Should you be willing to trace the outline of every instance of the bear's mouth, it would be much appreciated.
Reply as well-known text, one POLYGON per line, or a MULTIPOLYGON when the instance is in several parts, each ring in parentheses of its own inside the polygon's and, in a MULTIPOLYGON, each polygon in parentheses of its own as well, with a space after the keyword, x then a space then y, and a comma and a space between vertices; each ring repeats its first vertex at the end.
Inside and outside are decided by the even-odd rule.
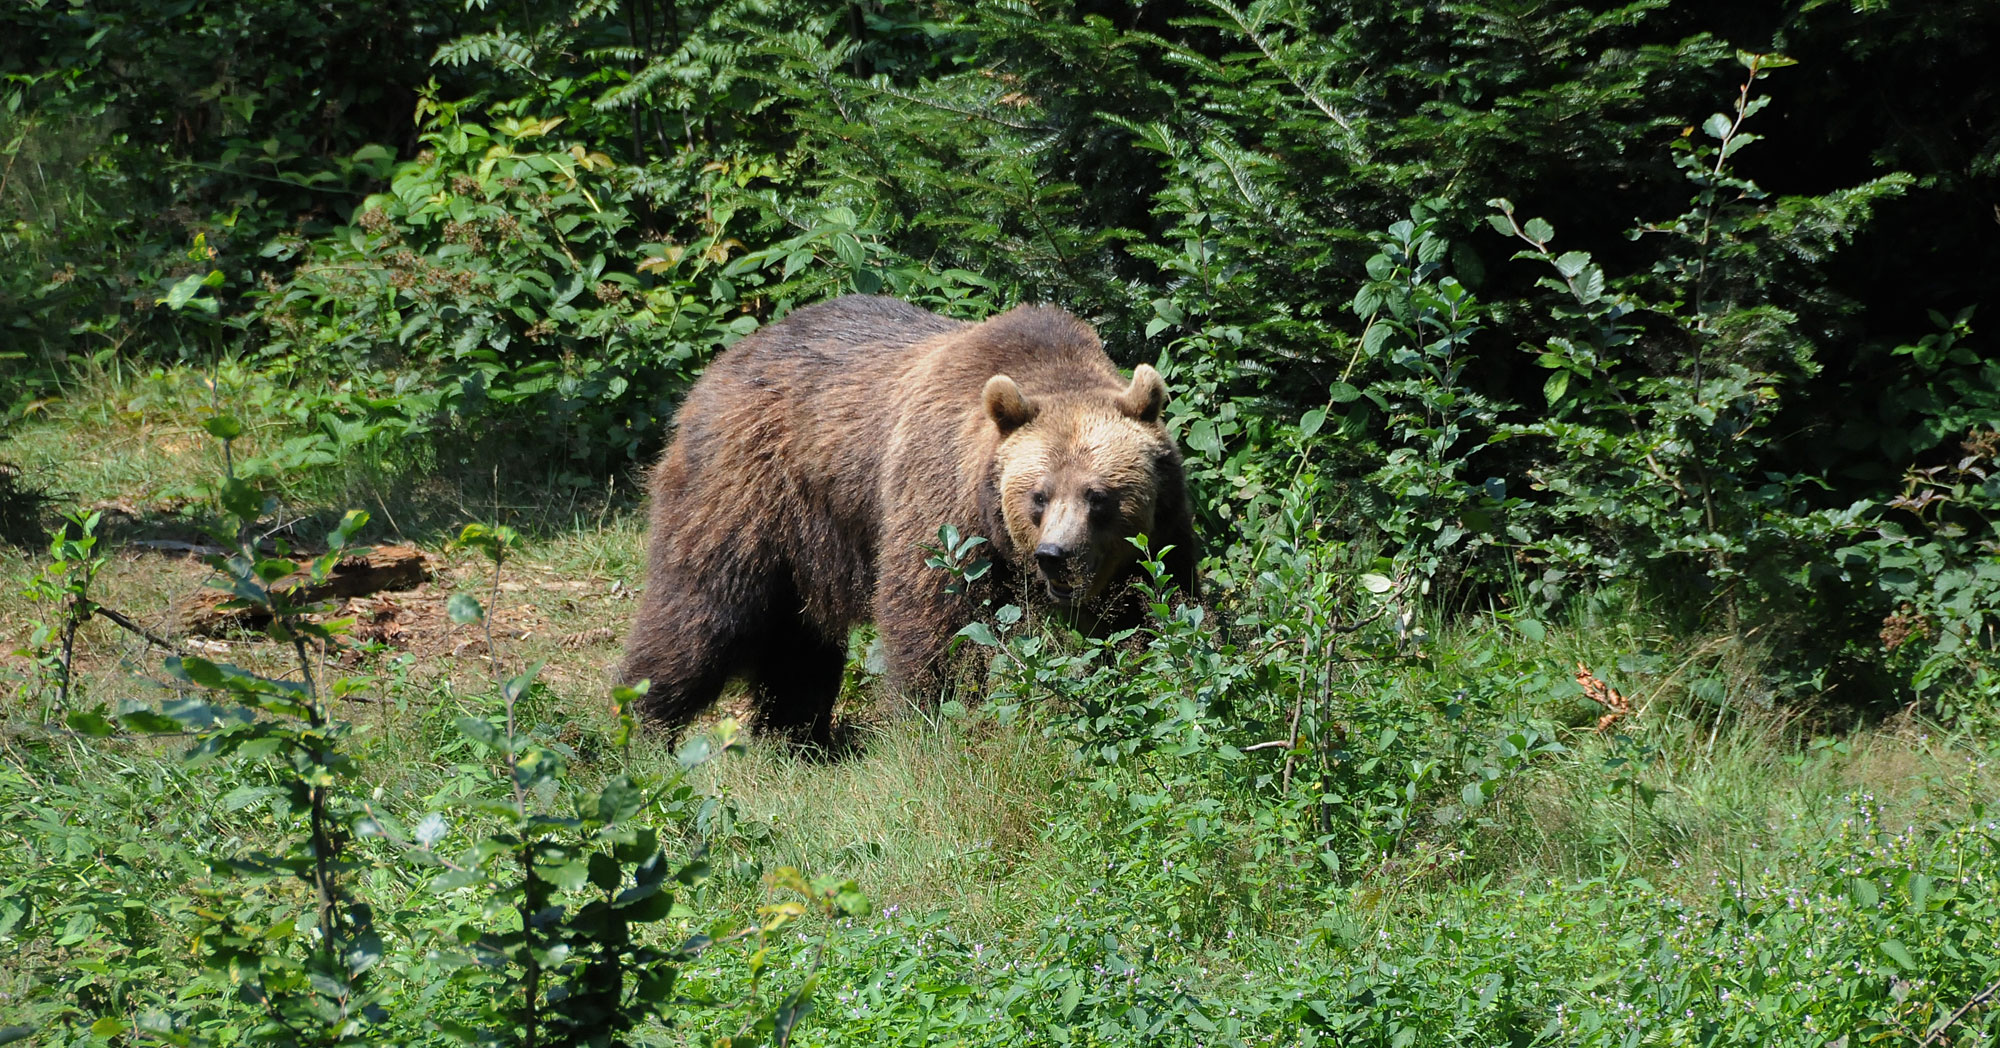
POLYGON ((1069 571, 1054 575, 1043 573, 1040 579, 1047 597, 1052 604, 1067 609, 1080 607, 1094 599, 1096 594, 1101 587, 1087 565, 1078 565, 1077 570, 1069 571))
POLYGON ((1060 549, 1051 545, 1046 552, 1038 549, 1037 562, 1039 579, 1050 602, 1059 607, 1074 608, 1092 599, 1101 586, 1098 574, 1099 559, 1092 550, 1085 549, 1065 555, 1060 549))

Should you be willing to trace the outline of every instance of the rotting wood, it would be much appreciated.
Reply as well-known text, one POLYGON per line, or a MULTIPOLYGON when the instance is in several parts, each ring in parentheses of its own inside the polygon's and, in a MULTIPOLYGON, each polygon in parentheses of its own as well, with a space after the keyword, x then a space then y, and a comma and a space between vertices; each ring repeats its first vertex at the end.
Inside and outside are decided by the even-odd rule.
MULTIPOLYGON (((342 558, 324 583, 310 584, 302 572, 273 583, 272 592, 286 594, 296 603, 311 603, 352 598, 384 591, 415 589, 433 576, 430 555, 408 544, 369 548, 364 555, 342 558)), ((234 598, 232 594, 217 589, 200 592, 186 604, 178 616, 184 633, 209 637, 241 629, 256 629, 268 624, 270 616, 263 608, 226 607, 234 598)))

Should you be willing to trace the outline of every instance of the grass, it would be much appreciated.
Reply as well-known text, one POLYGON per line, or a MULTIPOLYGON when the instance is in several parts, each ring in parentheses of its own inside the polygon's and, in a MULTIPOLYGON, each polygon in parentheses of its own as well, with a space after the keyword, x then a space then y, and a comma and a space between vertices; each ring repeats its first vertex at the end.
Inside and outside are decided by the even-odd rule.
MULTIPOLYGON (((856 881, 881 915, 849 930, 808 920, 807 939, 828 941, 829 1020, 801 1035, 812 1043, 921 1043, 933 1027, 1006 1044, 1014 1037, 1065 1044, 1057 1027, 1203 1044, 1199 1025, 1125 1034, 1131 1001, 1186 1018, 1185 1001, 1221 1001, 1277 1044, 1286 993, 1319 993, 1388 1030, 1407 1019, 1425 1043, 1474 1042, 1505 1026, 1477 986, 1394 982, 1414 1005, 1386 1012, 1391 975, 1427 957, 1452 972, 1496 963, 1521 941, 1574 952, 1534 970, 1587 981, 1631 963, 1629 936, 1596 941, 1552 932, 1576 906, 1642 938, 1674 912, 1718 913, 1720 885, 1828 885, 1826 869, 1847 866, 1829 829, 1865 822, 1909 841, 1947 840, 2000 793, 1993 740, 1904 718, 1841 729, 1759 701, 1769 652, 1727 638, 1676 636, 1636 606, 1609 606, 1532 636, 1493 618, 1434 629, 1428 658, 1375 678, 1356 702, 1406 702, 1435 731, 1443 695, 1476 707, 1474 734, 1532 722, 1561 740, 1482 809, 1430 804, 1398 857, 1324 877, 1306 845, 1281 841, 1257 791, 1203 793, 1236 772, 1157 760, 1145 772, 1093 771, 1071 760, 1064 710, 1031 703, 1005 724, 981 711, 925 714, 868 699, 866 674, 846 706, 863 720, 857 754, 828 762, 760 741, 695 773, 698 792, 729 801, 733 826, 703 831, 725 860, 721 874, 684 904, 683 927, 708 914, 752 915, 771 896, 753 872, 788 865, 856 881), (1629 694, 1636 712, 1604 735, 1571 676, 1579 661, 1629 694), (885 971, 967 990, 884 996, 885 971), (1129 972, 1128 987, 1069 992, 1097 970, 1129 972), (1335 991, 1335 975, 1374 994, 1366 1005, 1335 991), (1439 929, 1457 929, 1456 953, 1429 944, 1439 929)), ((368 701, 337 709, 358 728, 353 747, 377 802, 410 814, 463 807, 461 770, 478 764, 453 721, 496 710, 493 665, 479 635, 442 614, 451 592, 489 596, 488 565, 447 543, 458 525, 498 514, 527 540, 502 573, 494 623, 501 667, 545 666, 521 714, 569 751, 582 788, 624 768, 656 773, 673 766, 669 744, 654 736, 617 749, 607 681, 642 572, 642 521, 628 493, 536 497, 537 478, 507 478, 471 461, 404 482, 382 462, 346 464, 295 485, 297 520, 331 519, 351 496, 376 503, 375 537, 414 540, 438 557, 437 577, 418 592, 390 596, 393 632, 361 613, 384 642, 341 663, 368 701)), ((208 856, 280 844, 280 822, 217 798, 270 777, 252 767, 183 768, 171 742, 84 743, 36 725, 44 697, 24 659, 0 656, 0 767, 21 820, 0 846, 46 857, 72 831, 82 848, 111 848, 113 872, 79 873, 134 897, 168 891, 187 874, 135 826, 156 826, 208 856)), ((220 468, 214 445, 199 438, 200 389, 170 375, 78 396, 0 438, 0 455, 56 493, 56 509, 118 503, 137 510, 108 523, 96 599, 168 633, 172 607, 203 584, 205 568, 134 540, 197 532, 208 512, 197 498, 220 468)), ((82 628, 77 672, 85 702, 161 699, 160 653, 100 620, 82 628)), ((0 936, 21 947, 0 993, 90 1008, 56 928, 8 925, 0 898, 0 936)), ((213 640, 215 657, 276 670, 287 657, 255 636, 213 640)), ((44 561, 35 547, 0 549, 0 592, 13 593, 44 561)), ((0 601, 0 633, 10 650, 50 608, 0 601)), ((720 961, 698 977, 725 982, 742 974, 720 961)), ((1570 998, 1581 1008, 1616 980, 1570 998)), ((250 456, 277 428, 236 448, 250 456)), ((429 906, 398 881, 406 907, 429 906)))
POLYGON ((733 798, 742 817, 769 826, 768 862, 855 879, 877 904, 919 911, 946 910, 969 932, 992 935, 1016 931, 1042 916, 1033 911, 1035 889, 1059 874, 1042 839, 1043 822, 1054 816, 1049 789, 1062 768, 1042 738, 1027 732, 962 721, 927 722, 915 717, 890 722, 866 733, 859 756, 832 763, 801 760, 780 748, 760 744, 743 757, 704 768, 703 786, 733 798))

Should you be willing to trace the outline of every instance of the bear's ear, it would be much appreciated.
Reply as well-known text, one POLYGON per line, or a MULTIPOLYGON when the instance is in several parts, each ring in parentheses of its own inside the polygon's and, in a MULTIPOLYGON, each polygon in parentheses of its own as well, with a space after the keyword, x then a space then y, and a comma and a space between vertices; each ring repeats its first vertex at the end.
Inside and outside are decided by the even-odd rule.
POLYGON ((1004 436, 1034 419, 1037 409, 1026 397, 1016 382, 1006 375, 998 374, 988 379, 983 390, 983 400, 986 411, 1004 436))
POLYGON ((1135 368, 1130 385, 1117 398, 1117 406, 1123 415, 1144 423, 1157 423, 1167 396, 1165 384, 1159 372, 1149 365, 1141 364, 1135 368))

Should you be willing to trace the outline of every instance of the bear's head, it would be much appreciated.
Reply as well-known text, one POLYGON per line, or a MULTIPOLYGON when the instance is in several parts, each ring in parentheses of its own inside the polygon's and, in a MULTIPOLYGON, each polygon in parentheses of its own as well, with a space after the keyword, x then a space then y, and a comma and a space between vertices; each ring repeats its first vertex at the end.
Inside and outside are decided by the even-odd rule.
POLYGON ((1130 537, 1152 533, 1166 470, 1178 469, 1178 455, 1160 420, 1167 387, 1155 368, 1141 364, 1124 390, 1106 388, 1028 396, 1009 375, 993 375, 983 387, 984 410, 1001 434, 995 455, 998 510, 1010 548, 1024 569, 1032 565, 1033 581, 1057 607, 1074 608, 1098 599, 1137 560, 1130 537))

